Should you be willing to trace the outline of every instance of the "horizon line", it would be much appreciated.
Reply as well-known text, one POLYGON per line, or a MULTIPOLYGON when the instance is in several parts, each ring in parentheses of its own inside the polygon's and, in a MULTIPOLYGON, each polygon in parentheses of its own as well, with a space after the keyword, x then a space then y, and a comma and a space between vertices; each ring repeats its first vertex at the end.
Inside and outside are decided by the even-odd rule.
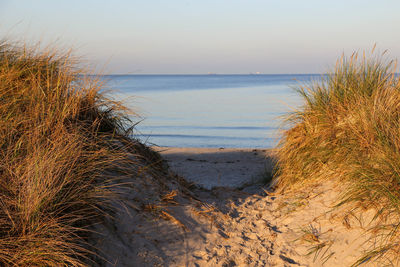
POLYGON ((112 76, 110 75, 114 76, 139 75, 137 76, 144 75, 162 75, 166 76, 181 75, 187 75, 208 76, 229 75, 251 75, 255 76, 270 75, 323 75, 327 73, 189 73, 191 74, 185 73, 114 73, 102 74, 98 73, 96 74, 91 74, 89 75, 104 76, 108 76, 106 75, 112 76))

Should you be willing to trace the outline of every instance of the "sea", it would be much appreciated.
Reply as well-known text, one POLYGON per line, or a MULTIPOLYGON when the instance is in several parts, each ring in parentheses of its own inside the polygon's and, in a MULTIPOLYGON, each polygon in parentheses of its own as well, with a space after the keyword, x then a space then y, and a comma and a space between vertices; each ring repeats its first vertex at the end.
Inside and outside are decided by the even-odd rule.
POLYGON ((134 137, 150 145, 173 147, 235 148, 271 148, 276 146, 284 130, 289 126, 283 123, 285 115, 298 109, 303 105, 303 100, 294 89, 319 79, 320 75, 316 74, 286 74, 274 75, 250 74, 248 75, 106 75, 107 88, 110 88, 109 96, 116 100, 121 101, 134 112, 130 116, 136 128, 134 137))

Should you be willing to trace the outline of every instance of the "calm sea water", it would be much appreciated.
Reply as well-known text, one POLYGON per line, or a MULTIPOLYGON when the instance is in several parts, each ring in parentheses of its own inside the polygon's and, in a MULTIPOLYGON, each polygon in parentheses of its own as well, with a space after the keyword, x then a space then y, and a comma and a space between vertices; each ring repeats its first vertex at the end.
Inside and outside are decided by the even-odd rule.
POLYGON ((281 116, 293 110, 302 104, 300 97, 294 92, 293 87, 318 79, 319 75, 112 75, 104 77, 109 81, 108 85, 114 90, 113 97, 122 101, 139 114, 142 118, 133 118, 134 121, 142 120, 137 126, 137 137, 148 143, 163 146, 190 147, 219 147, 242 148, 269 148, 275 146, 280 136, 281 122, 281 116))

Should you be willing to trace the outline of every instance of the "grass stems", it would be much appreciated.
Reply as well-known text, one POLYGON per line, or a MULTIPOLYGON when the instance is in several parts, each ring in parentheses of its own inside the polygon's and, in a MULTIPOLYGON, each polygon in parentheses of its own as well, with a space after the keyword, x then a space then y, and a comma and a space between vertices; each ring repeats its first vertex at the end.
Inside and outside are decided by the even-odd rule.
POLYGON ((63 265, 86 266, 90 252, 85 239, 90 225, 98 222, 110 211, 107 203, 113 199, 117 193, 113 188, 113 180, 105 174, 111 171, 124 171, 121 162, 129 162, 121 146, 116 145, 117 140, 129 139, 128 120, 123 106, 106 98, 100 91, 102 86, 99 80, 85 78, 75 66, 74 61, 69 55, 60 55, 52 51, 42 51, 14 46, 7 42, 1 42, 0 47, 0 264, 19 266, 59 266, 63 265))
POLYGON ((400 210, 400 78, 395 72, 396 62, 384 60, 384 55, 359 57, 356 52, 349 58, 343 57, 338 61, 334 70, 325 76, 321 76, 321 80, 296 89, 304 100, 304 106, 299 110, 288 117, 288 121, 294 126, 285 132, 278 149, 278 167, 276 175, 276 184, 281 191, 295 191, 308 185, 323 182, 327 180, 335 180, 348 184, 348 189, 343 195, 342 203, 352 203, 376 209, 377 228, 386 237, 380 242, 376 243, 368 260, 394 253, 398 259, 400 237, 398 229, 400 210))

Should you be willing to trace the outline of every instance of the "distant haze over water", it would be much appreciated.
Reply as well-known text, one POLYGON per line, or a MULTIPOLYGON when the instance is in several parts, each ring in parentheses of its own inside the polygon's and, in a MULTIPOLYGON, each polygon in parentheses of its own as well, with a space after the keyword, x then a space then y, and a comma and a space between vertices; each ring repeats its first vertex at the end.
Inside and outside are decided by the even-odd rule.
MULTIPOLYGON (((175 147, 220 147, 243 148, 269 148, 275 146, 280 136, 281 117, 302 104, 301 100, 293 88, 320 78, 320 75, 309 74, 299 75, 260 75, 107 75, 103 77, 108 81, 108 86, 113 89, 112 96, 119 100, 123 100, 126 105, 138 113, 144 119, 137 126, 137 137, 150 144, 175 147)), ((141 119, 133 117, 133 122, 141 119)))

